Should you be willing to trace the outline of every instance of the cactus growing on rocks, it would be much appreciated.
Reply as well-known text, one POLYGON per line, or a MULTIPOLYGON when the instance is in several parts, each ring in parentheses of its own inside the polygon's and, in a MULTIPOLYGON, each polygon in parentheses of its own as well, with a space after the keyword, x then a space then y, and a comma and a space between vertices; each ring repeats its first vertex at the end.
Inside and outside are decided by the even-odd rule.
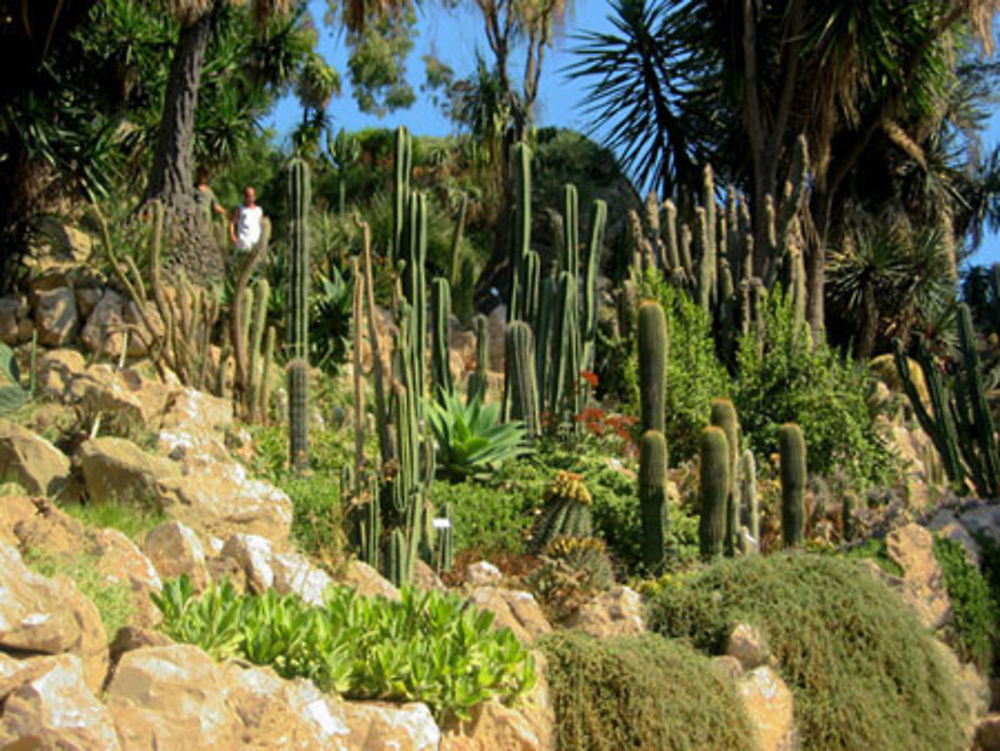
POLYGON ((703 430, 701 441, 700 487, 701 505, 699 527, 699 540, 701 557, 707 560, 721 555, 724 551, 724 547, 727 517, 727 501, 730 483, 729 472, 730 463, 729 448, 725 433, 721 428, 710 426, 703 430))
POLYGON ((782 511, 781 516, 783 541, 786 548, 800 547, 804 544, 805 526, 805 490, 807 471, 806 446, 804 436, 800 427, 793 423, 787 423, 781 427, 779 435, 780 471, 782 498, 782 511))

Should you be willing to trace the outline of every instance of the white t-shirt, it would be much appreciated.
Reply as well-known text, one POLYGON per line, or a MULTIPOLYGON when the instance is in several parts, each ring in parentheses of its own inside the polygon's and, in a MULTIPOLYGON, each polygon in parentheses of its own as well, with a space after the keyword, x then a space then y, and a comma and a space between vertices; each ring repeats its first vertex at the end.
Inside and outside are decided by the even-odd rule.
POLYGON ((236 248, 243 251, 249 251, 260 239, 263 214, 262 208, 258 206, 251 207, 239 206, 236 224, 236 248))

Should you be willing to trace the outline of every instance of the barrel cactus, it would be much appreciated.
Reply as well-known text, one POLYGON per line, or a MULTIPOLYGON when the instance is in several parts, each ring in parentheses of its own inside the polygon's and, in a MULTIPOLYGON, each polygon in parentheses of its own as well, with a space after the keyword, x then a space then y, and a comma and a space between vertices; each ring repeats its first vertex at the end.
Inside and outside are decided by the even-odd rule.
POLYGON ((532 549, 537 553, 545 550, 554 539, 560 536, 589 537, 592 533, 592 499, 589 491, 579 475, 561 470, 554 482, 549 486, 544 495, 545 507, 535 523, 532 535, 532 549))

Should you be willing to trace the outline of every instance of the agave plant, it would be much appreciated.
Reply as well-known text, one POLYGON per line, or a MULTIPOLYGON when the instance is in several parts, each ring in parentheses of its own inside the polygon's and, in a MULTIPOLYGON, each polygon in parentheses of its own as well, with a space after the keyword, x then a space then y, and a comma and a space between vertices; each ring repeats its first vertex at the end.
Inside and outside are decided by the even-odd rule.
POLYGON ((500 405, 496 403, 485 405, 480 397, 471 398, 466 405, 458 393, 441 391, 437 401, 426 400, 425 404, 427 419, 437 443, 437 470, 441 476, 453 482, 469 478, 485 479, 492 475, 504 461, 530 452, 525 425, 521 421, 498 422, 500 405))

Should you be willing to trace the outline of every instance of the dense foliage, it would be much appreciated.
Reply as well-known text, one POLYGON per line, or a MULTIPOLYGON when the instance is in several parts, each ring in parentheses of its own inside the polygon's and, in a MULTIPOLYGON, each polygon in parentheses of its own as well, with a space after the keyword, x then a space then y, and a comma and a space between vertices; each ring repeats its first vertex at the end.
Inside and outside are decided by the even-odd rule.
POLYGON ((566 631, 545 637, 537 644, 547 658, 549 682, 556 715, 556 747, 561 751, 617 751, 630 748, 696 751, 753 749, 753 731, 743 712, 734 687, 712 668, 711 661, 682 644, 651 634, 599 640, 580 632, 566 631))
POLYGON ((324 690, 339 692, 350 698, 425 702, 440 721, 452 717, 467 719, 470 708, 491 698, 511 699, 529 691, 535 682, 533 660, 509 630, 492 630, 493 614, 466 607, 462 599, 435 591, 424 593, 404 587, 399 603, 381 597, 361 598, 350 588, 329 588, 322 608, 304 604, 296 595, 277 595, 272 589, 263 595, 239 595, 229 583, 214 585, 197 597, 186 577, 165 583, 163 593, 152 597, 164 616, 163 631, 174 639, 198 645, 218 659, 241 656, 255 664, 272 666, 283 678, 308 677, 324 690))
POLYGON ((996 650, 1000 636, 1000 606, 986 579, 975 565, 968 561, 965 550, 957 541, 939 537, 934 543, 934 553, 942 571, 952 610, 955 641, 964 659, 972 661, 983 671, 993 671, 996 650))
POLYGON ((959 704, 957 680, 935 641, 902 601, 855 563, 835 557, 801 554, 773 554, 720 561, 686 578, 657 596, 650 609, 650 626, 661 634, 689 639, 696 648, 712 653, 720 652, 731 628, 738 622, 749 622, 760 630, 796 698, 796 718, 801 746, 818 751, 874 748, 936 751, 965 748, 962 728, 966 709, 959 704))

